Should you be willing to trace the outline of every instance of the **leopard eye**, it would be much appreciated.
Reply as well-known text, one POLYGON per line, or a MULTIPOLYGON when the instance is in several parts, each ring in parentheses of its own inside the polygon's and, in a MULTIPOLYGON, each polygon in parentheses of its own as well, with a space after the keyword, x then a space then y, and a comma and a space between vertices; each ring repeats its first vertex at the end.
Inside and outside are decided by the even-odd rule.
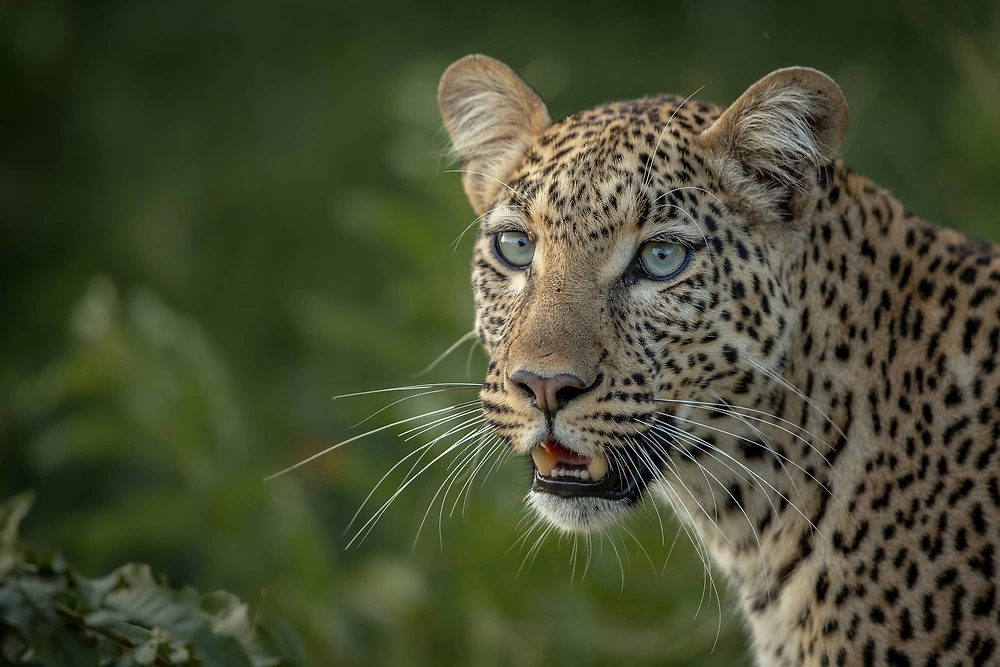
POLYGON ((653 241, 644 244, 641 248, 639 254, 639 262, 642 268, 650 278, 661 280, 672 277, 685 266, 690 250, 685 246, 664 241, 653 241))
POLYGON ((516 231, 509 231, 493 235, 493 242, 494 251, 501 260, 513 268, 526 268, 531 262, 536 248, 530 234, 516 231))

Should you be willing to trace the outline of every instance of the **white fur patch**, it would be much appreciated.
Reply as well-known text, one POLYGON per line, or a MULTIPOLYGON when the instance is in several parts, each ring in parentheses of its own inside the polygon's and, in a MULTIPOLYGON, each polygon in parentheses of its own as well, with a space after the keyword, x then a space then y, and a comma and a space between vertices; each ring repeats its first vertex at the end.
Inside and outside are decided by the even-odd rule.
POLYGON ((618 520, 627 510, 624 504, 616 501, 593 497, 565 498, 542 492, 530 491, 526 499, 528 503, 537 514, 565 532, 583 533, 596 531, 618 520))

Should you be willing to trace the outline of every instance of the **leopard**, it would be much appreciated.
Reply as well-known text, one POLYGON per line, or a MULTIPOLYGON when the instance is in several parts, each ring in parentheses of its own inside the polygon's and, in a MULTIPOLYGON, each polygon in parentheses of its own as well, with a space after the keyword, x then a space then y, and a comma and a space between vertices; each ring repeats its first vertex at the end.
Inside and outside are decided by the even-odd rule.
POLYGON ((780 69, 761 78, 728 107, 668 94, 604 104, 554 120, 539 95, 508 66, 485 55, 469 55, 446 68, 438 89, 439 107, 477 223, 471 270, 477 337, 489 358, 478 397, 490 431, 532 470, 525 503, 542 522, 567 534, 590 534, 618 524, 646 500, 666 504, 728 586, 748 628, 752 658, 758 666, 939 666, 1000 664, 1000 606, 997 595, 1000 530, 1000 253, 998 247, 923 220, 873 181, 849 169, 839 157, 847 136, 848 104, 832 78, 806 66, 780 69))

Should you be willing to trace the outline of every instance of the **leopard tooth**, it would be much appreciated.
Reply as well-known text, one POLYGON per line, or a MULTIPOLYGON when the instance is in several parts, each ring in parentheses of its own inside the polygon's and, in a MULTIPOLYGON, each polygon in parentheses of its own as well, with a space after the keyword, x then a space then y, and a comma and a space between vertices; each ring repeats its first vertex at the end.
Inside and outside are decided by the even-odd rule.
POLYGON ((536 446, 531 451, 531 455, 537 469, 544 476, 548 476, 556 466, 557 462, 555 458, 548 449, 543 446, 536 446))
POLYGON ((597 451, 587 464, 587 470, 591 478, 595 480, 602 479, 607 473, 608 468, 607 459, 603 451, 597 451))

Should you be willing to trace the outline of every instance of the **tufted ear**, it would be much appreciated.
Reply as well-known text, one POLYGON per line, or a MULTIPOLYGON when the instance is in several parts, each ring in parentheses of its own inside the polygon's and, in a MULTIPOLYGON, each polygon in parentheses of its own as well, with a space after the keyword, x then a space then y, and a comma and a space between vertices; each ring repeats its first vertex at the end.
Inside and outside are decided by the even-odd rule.
POLYGON ((829 76, 809 68, 793 67, 775 71, 755 83, 718 118, 698 139, 703 145, 722 159, 722 171, 734 177, 751 198, 774 210, 777 216, 794 215, 797 202, 821 176, 821 171, 839 155, 847 131, 848 107, 840 88, 829 76))
POLYGON ((552 123, 547 110, 539 96, 505 64, 483 55, 470 55, 452 64, 443 74, 438 91, 439 108, 456 153, 461 158, 464 170, 463 184, 474 209, 480 214, 486 210, 526 150, 530 139, 545 130, 552 123))

